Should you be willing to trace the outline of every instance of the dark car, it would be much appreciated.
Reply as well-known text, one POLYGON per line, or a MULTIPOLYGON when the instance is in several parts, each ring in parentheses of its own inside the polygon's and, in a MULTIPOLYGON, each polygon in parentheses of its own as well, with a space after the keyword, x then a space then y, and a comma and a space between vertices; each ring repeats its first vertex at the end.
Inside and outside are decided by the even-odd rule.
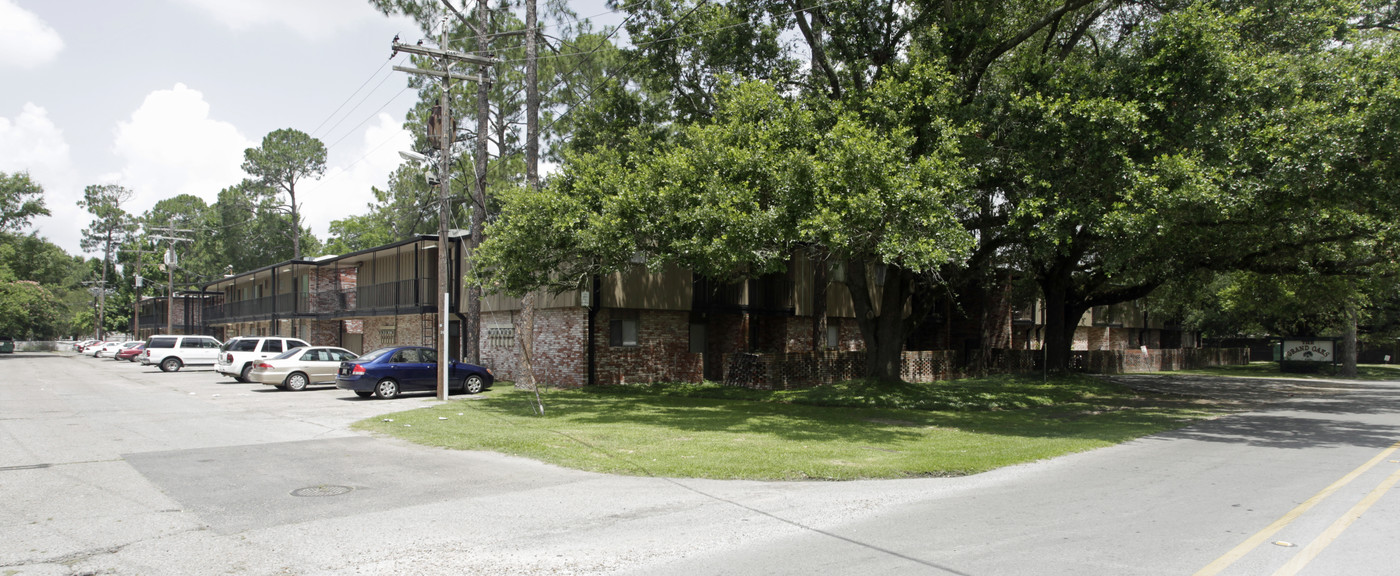
MULTIPOLYGON (((435 391, 437 387, 437 352, 433 348, 418 346, 396 346, 374 350, 350 361, 342 362, 336 377, 336 387, 350 390, 362 397, 377 396, 381 398, 393 398, 402 392, 417 391, 435 391)), ((471 394, 479 393, 493 384, 494 377, 490 370, 480 366, 454 361, 450 362, 448 378, 449 391, 459 391, 471 394)))

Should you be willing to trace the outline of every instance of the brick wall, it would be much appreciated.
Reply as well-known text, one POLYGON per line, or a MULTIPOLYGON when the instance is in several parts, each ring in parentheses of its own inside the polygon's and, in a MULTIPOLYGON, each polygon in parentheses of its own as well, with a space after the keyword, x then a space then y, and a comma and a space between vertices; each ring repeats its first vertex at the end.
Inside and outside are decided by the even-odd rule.
POLYGON ((533 365, 539 383, 552 386, 579 387, 587 384, 587 342, 586 338, 587 310, 583 308, 563 308, 535 309, 535 337, 533 365))
POLYGON ((605 309, 598 312, 594 328, 596 350, 595 354, 597 384, 617 384, 627 382, 696 382, 702 379, 702 354, 689 352, 689 311, 636 311, 638 322, 638 346, 609 346, 610 319, 618 310, 605 309))
MULTIPOLYGON (((690 313, 686 311, 664 311, 603 309, 598 312, 594 327, 596 381, 600 384, 655 382, 700 382, 704 374, 704 355, 690 352, 690 313), (638 320, 638 346, 611 346, 610 341, 610 321, 621 314, 638 320)), ((553 308, 536 310, 534 364, 537 378, 546 386, 575 387, 586 385, 588 365, 587 342, 587 311, 582 308, 553 308)), ((518 343, 513 336, 508 342, 490 339, 490 327, 512 326, 517 333, 522 329, 518 310, 482 313, 481 363, 491 369, 498 379, 511 382, 520 379, 520 356, 518 343)), ((748 325, 739 314, 712 314, 706 318, 706 335, 716 380, 723 376, 723 357, 744 351, 748 325)), ((804 351, 810 340, 810 319, 803 317, 764 317, 769 341, 780 341, 792 351, 804 351), (781 340, 774 340, 774 334, 783 335, 781 340)), ((841 351, 863 350, 863 343, 854 320, 834 318, 829 323, 838 327, 841 351)), ((367 319, 365 329, 366 349, 372 348, 371 335, 377 336, 378 325, 370 326, 367 319)))
POLYGON ((1099 345, 1103 340, 1102 332, 1105 328, 1089 326, 1081 326, 1075 329, 1071 350, 1097 350, 1099 345))
POLYGON ((341 322, 337 320, 315 320, 311 322, 311 332, 309 341, 312 345, 327 346, 341 346, 340 330, 341 322))
POLYGON ((311 309, 312 313, 326 313, 338 311, 343 307, 339 297, 341 292, 346 291, 344 309, 355 310, 356 289, 358 282, 358 268, 350 268, 317 268, 311 272, 312 279, 311 309))
MULTIPOLYGON (((784 318, 786 326, 785 346, 782 352, 805 352, 811 350, 813 337, 812 332, 812 319, 809 315, 805 317, 790 317, 784 318)), ((818 339, 825 341, 825 335, 821 335, 818 339)))
POLYGON ((839 324, 838 337, 838 345, 836 350, 841 351, 864 351, 865 342, 860 332, 858 324, 854 318, 831 318, 827 322, 839 324))
POLYGON ((434 346, 436 341, 434 338, 435 318, 433 314, 415 314, 413 315, 383 316, 369 317, 362 319, 363 345, 366 351, 388 346, 407 345, 434 346))
MULTIPOLYGON (((584 308, 538 308, 535 313, 535 335, 533 364, 536 376, 543 385, 561 387, 580 387, 587 383, 586 325, 588 313, 584 308)), ((489 328, 493 326, 511 326, 518 332, 524 329, 517 310, 482 313, 481 359, 484 366, 491 369, 498 379, 514 382, 520 378, 520 352, 517 338, 512 337, 509 343, 493 342, 489 339, 489 328)))

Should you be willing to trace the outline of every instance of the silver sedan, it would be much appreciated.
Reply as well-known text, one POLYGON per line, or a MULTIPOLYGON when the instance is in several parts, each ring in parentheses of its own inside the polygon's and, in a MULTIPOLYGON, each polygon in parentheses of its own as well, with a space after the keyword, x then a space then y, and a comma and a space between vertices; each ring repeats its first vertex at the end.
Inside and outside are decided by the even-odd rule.
POLYGON ((249 375, 249 380, 289 390, 301 390, 311 384, 334 384, 340 362, 355 359, 357 355, 343 348, 324 346, 294 348, 274 357, 256 361, 249 375))

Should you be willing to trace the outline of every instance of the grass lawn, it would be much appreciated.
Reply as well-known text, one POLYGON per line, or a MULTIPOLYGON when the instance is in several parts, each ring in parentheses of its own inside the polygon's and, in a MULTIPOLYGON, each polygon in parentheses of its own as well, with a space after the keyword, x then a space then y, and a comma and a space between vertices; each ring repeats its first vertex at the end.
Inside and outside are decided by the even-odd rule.
MULTIPOLYGON (((1301 373, 1281 372, 1277 362, 1263 362, 1252 362, 1247 365, 1222 366, 1203 369, 1177 372, 1177 373, 1278 378, 1309 379, 1340 379, 1340 366, 1325 366, 1315 373, 1301 373)), ((1400 380, 1400 365, 1383 365, 1358 365, 1358 374, 1355 380, 1400 380)))
POLYGON ((455 401, 358 422, 355 428, 391 435, 421 444, 466 450, 487 450, 526 457, 571 468, 616 474, 729 479, 852 479, 963 475, 1105 446, 1183 425, 1218 413, 1216 407, 1173 398, 1148 397, 1090 377, 1077 376, 1042 384, 1039 379, 999 377, 930 384, 882 385, 862 381, 798 392, 767 392, 730 388, 713 384, 622 386, 544 392, 545 416, 532 411, 534 395, 501 383, 483 399, 455 401))

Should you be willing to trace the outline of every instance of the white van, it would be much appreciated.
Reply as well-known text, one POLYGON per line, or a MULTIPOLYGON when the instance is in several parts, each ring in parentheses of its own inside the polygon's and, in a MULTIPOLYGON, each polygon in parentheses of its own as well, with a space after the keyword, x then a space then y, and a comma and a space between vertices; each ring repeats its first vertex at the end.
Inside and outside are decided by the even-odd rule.
POLYGON ((216 363, 221 343, 213 337, 200 335, 155 335, 147 340, 145 349, 139 358, 143 365, 157 365, 164 372, 178 371, 185 366, 211 366, 216 363))
POLYGON ((273 357, 293 348, 310 346, 307 342, 296 338, 274 337, 236 337, 231 339, 221 347, 217 358, 216 369, 219 373, 230 376, 243 383, 250 382, 249 374, 258 360, 273 357))

